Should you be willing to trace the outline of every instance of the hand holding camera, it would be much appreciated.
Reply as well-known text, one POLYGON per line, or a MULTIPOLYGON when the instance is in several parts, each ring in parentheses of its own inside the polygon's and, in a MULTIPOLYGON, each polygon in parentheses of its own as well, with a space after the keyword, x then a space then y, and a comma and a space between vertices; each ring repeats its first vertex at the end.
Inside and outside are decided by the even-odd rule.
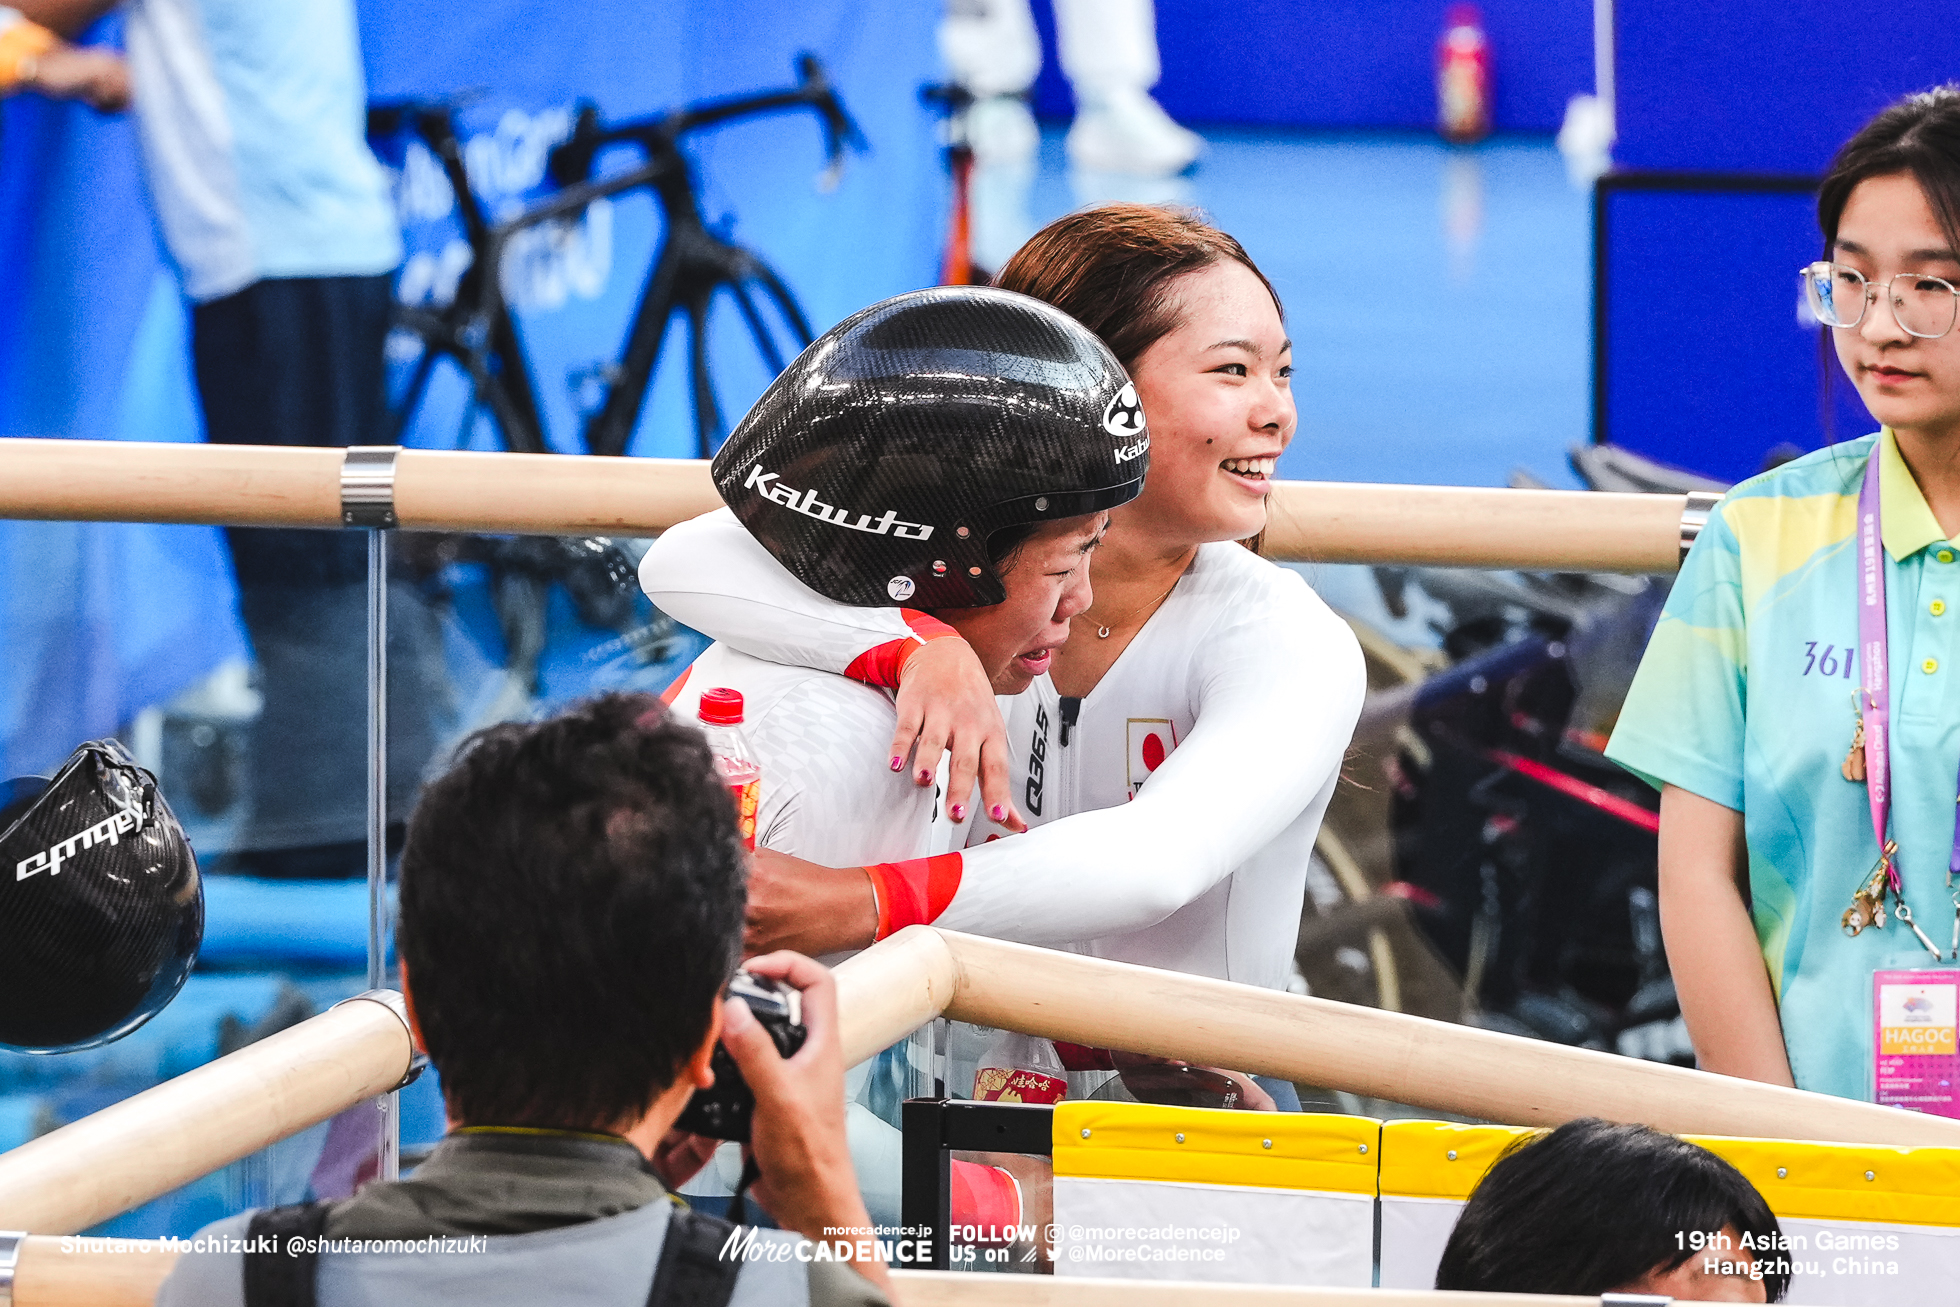
MULTIPOLYGON (((714 1058, 716 1085, 696 1093, 660 1151, 678 1164, 706 1161, 703 1136, 744 1141, 745 1172, 760 1172, 749 1190, 779 1224, 812 1239, 836 1238, 839 1229, 868 1230, 871 1222, 859 1193, 849 1151, 835 983, 828 969, 802 954, 784 951, 749 960, 731 982, 723 1010, 723 1030, 714 1058)), ((873 1262, 856 1267, 876 1283, 887 1284, 883 1263, 873 1262)))
POLYGON ((871 1225, 857 1187, 846 1135, 842 1056, 839 1039, 835 981, 826 968, 799 953, 779 952, 750 960, 743 969, 756 980, 781 982, 800 993, 800 1015, 806 1036, 793 1055, 785 1059, 771 1030, 743 997, 732 996, 725 1004, 722 1043, 755 1097, 747 1150, 762 1173, 752 1191, 779 1224, 819 1239, 827 1227, 871 1225))
MULTIPOLYGON (((714 1050, 711 1065, 715 1078, 713 1085, 696 1092, 675 1124, 676 1129, 708 1138, 748 1143, 755 1100, 724 1040, 714 1050)), ((805 1042, 807 1032, 802 1021, 802 992, 787 984, 740 969, 729 982, 727 997, 733 1012, 737 1000, 769 1036, 781 1058, 791 1058, 805 1042)))

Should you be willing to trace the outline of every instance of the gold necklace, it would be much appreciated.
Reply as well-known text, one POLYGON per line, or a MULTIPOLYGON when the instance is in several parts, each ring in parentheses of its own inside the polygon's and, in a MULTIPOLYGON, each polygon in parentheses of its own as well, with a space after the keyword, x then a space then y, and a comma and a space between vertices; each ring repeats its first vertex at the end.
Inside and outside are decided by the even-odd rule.
MULTIPOLYGON (((1174 590, 1176 585, 1184 573, 1180 572, 1178 579, 1173 582, 1172 586, 1154 599, 1140 606, 1118 621, 1115 626, 1125 625, 1139 614, 1161 602, 1174 590)), ((1098 624, 1096 630, 1098 639, 1109 639, 1113 626, 1098 624)), ((1081 615, 1087 620, 1087 613, 1081 615)))

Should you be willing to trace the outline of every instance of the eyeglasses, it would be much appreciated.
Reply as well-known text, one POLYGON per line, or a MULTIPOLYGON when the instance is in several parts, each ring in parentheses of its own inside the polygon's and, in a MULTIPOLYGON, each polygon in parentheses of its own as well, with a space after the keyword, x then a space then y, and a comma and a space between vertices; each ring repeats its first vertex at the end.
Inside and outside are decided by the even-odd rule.
MULTIPOLYGON (((1925 274, 1899 272, 1882 284, 1895 321, 1902 330, 1917 338, 1936 339, 1953 330, 1960 307, 1960 289, 1943 279, 1925 274)), ((1857 327, 1880 288, 1853 268, 1822 260, 1806 266, 1800 274, 1807 306, 1820 323, 1835 328, 1857 327)))

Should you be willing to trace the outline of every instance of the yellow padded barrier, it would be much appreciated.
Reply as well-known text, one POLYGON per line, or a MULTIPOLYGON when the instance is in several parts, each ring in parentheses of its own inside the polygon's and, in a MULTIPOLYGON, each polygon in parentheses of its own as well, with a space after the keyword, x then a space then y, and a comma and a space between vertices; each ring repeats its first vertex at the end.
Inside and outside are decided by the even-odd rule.
MULTIPOLYGON (((1793 1279, 1788 1301, 1794 1304, 1835 1303, 1847 1307, 1890 1307, 1901 1302, 1946 1301, 1960 1272, 1960 1149, 1937 1147, 1903 1148, 1692 1135, 1684 1137, 1723 1157, 1748 1177, 1780 1220, 1788 1247, 1761 1251, 1757 1255, 1782 1258, 1793 1279)), ((1423 1288, 1433 1283, 1436 1264, 1461 1205, 1493 1163, 1532 1129, 1399 1120, 1383 1126, 1380 1165, 1379 1283, 1385 1288, 1423 1288)))
MULTIPOLYGON (((1859 1146, 1781 1140, 1683 1135, 1729 1161, 1752 1182, 1779 1217, 1960 1227, 1960 1149, 1859 1146)), ((1537 1133, 1528 1128, 1396 1120, 1381 1127, 1380 1194, 1392 1196, 1467 1200, 1484 1173, 1516 1140, 1537 1133)))
POLYGON ((1517 1140, 1538 1132, 1524 1127, 1470 1125, 1402 1119, 1384 1124, 1379 1157, 1381 1195, 1466 1201, 1485 1173, 1517 1140))
POLYGON ((1333 1114, 1261 1113, 1091 1101, 1065 1101, 1056 1107, 1053 1126, 1054 1172, 1057 1177, 1131 1179, 1375 1195, 1381 1123, 1373 1119, 1333 1114))
POLYGON ((1780 1218, 1960 1227, 1960 1149, 1867 1147, 1756 1139, 1685 1136, 1730 1162, 1751 1181, 1780 1218))
POLYGON ((1341 1115, 1242 1112, 1079 1100, 1057 1105, 1052 1125, 1056 1275, 1067 1278, 1100 1275, 1135 1280, 1202 1278, 1211 1282, 1367 1288, 1373 1280, 1373 1242, 1380 1122, 1341 1115))

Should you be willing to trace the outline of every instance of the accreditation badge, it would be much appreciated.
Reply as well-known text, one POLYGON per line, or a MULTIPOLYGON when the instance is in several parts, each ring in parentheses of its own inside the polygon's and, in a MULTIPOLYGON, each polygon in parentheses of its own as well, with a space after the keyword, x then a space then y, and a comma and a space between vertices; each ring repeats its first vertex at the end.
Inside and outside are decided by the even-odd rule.
POLYGON ((1878 970, 1873 977, 1875 1019, 1873 1088, 1875 1103, 1950 1117, 1960 1117, 1960 1049, 1956 1049, 1956 1016, 1960 1009, 1960 969, 1878 970))

